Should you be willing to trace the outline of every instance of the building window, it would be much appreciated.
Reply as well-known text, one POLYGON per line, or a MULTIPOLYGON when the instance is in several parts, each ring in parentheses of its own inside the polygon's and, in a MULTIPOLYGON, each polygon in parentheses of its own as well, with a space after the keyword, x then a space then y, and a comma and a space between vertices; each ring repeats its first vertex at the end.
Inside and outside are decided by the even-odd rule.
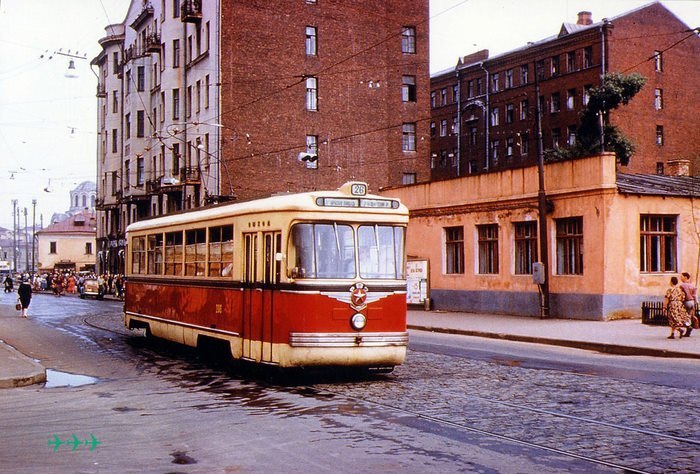
POLYGON ((441 168, 442 168, 446 167, 447 163, 447 151, 445 150, 440 150, 440 159, 439 164, 441 168))
POLYGON ((442 88, 440 92, 441 105, 443 106, 447 105, 447 90, 446 88, 442 88))
POLYGON ((655 110, 659 110, 663 109, 663 93, 662 89, 658 88, 656 88, 654 92, 654 106, 655 110))
POLYGON ((118 180, 117 173, 118 172, 114 171, 111 174, 111 186, 112 196, 116 195, 116 194, 118 190, 118 180))
POLYGON ((467 84, 468 93, 467 94, 468 98, 470 98, 474 96, 474 82, 473 80, 469 80, 467 84))
POLYGON ((173 177, 179 176, 180 160, 180 148, 179 143, 173 143, 172 148, 172 173, 173 177))
POLYGON ((576 140, 576 135, 577 127, 574 125, 567 127, 567 145, 572 148, 575 144, 576 140))
POLYGON ((588 68, 593 66, 593 48, 592 46, 588 46, 583 49, 583 68, 588 68))
POLYGON ((476 145, 477 143, 477 128, 475 127, 470 127, 469 132, 469 144, 472 145, 476 145))
POLYGON ((318 111, 318 89, 317 78, 313 77, 306 77, 306 109, 309 111, 318 111))
POLYGON ((499 90, 500 85, 499 77, 499 73, 493 73, 491 77, 491 92, 498 92, 499 90))
POLYGON ((529 81, 529 66, 525 64, 526 65, 521 65, 520 70, 520 85, 527 85, 529 81))
POLYGON ((431 104, 431 108, 435 108, 437 105, 437 94, 435 91, 431 91, 431 98, 430 96, 431 104))
POLYGON ((191 85, 189 86, 188 86, 186 90, 186 94, 185 111, 186 117, 190 117, 192 112, 193 93, 193 89, 191 85))
POLYGON ((402 53, 407 54, 416 54, 416 31, 415 27, 407 26, 402 29, 402 36, 401 41, 402 53))
POLYGON ((451 129, 451 133, 454 135, 458 135, 459 133, 459 122, 457 117, 455 115, 452 119, 451 129))
POLYGON ((529 103, 527 99, 520 101, 520 108, 519 112, 520 120, 523 121, 528 120, 529 112, 529 103))
POLYGON ((574 89, 569 89, 567 92, 567 103, 566 101, 567 106, 567 110, 574 110, 575 106, 575 102, 576 90, 574 89))
POLYGON ((306 154, 311 155, 311 159, 305 160, 306 168, 309 169, 318 169, 318 136, 314 135, 306 135, 306 154))
POLYGON ((498 224, 477 225, 478 239, 478 270, 479 274, 497 274, 499 270, 498 239, 498 224))
POLYGON ((85 254, 88 255, 92 255, 93 251, 91 242, 87 242, 86 244, 85 242, 85 254))
POLYGON ((561 100, 559 91, 554 93, 553 92, 551 96, 550 111, 551 113, 555 113, 560 112, 561 104, 561 100))
POLYGON ((402 76, 402 102, 416 102, 416 76, 402 76))
POLYGON ((312 26, 307 26, 306 30, 305 51, 307 56, 317 56, 317 28, 312 26))
POLYGON ((659 175, 664 175, 664 163, 662 162, 657 162, 656 165, 656 174, 659 175))
POLYGON ((496 139, 491 142, 491 156, 493 165, 495 166, 498 164, 499 152, 500 144, 500 140, 496 139))
POLYGON ((453 103, 457 103, 459 99, 459 84, 456 84, 452 86, 452 101, 453 103))
POLYGON ((137 81, 136 85, 137 87, 137 91, 144 91, 145 89, 145 67, 143 66, 138 66, 137 69, 137 81))
POLYGON ((494 107, 491 111, 491 126, 498 126, 499 124, 499 109, 498 107, 494 107))
POLYGON ((195 99, 196 111, 198 114, 201 110, 201 80, 197 80, 196 83, 196 94, 195 99))
POLYGON ((576 70, 576 55, 575 51, 569 51, 571 52, 567 52, 567 72, 575 72, 576 70))
POLYGON ((124 83, 125 87, 125 95, 129 96, 131 89, 131 71, 127 70, 125 74, 125 79, 124 83))
POLYGON ((112 129, 112 153, 117 153, 118 149, 118 130, 116 129, 112 129))
POLYGON ((460 227, 450 227, 444 228, 445 242, 445 274, 464 274, 464 234, 463 227, 459 226, 460 227))
POLYGON ((179 68, 180 66, 180 41, 179 39, 175 39, 174 41, 173 39, 173 68, 179 68))
POLYGON ((173 8, 172 17, 174 18, 178 18, 180 14, 180 0, 173 0, 172 3, 173 8))
POLYGON ((446 119, 442 119, 440 125, 440 136, 443 137, 447 135, 447 121, 446 119))
POLYGON ((119 62, 119 54, 118 52, 114 52, 112 56, 113 70, 113 72, 115 75, 119 73, 120 69, 119 62))
POLYGON ((513 71, 512 69, 508 69, 505 73, 505 88, 508 89, 514 87, 513 76, 513 71))
POLYGON ((538 256, 537 241, 537 223, 533 221, 527 222, 518 222, 514 223, 514 240, 515 246, 514 250, 515 258, 515 266, 514 270, 516 275, 523 275, 532 274, 532 264, 537 261, 538 256))
POLYGON ((402 185, 406 185, 415 184, 417 176, 416 173, 403 173, 402 178, 402 185))
POLYGON ((430 133, 431 137, 437 136, 436 135, 436 124, 435 122, 431 122, 430 125, 430 133))
POLYGON ((657 124, 656 129, 656 144, 660 146, 664 145, 664 135, 663 126, 657 124))
POLYGON ((551 76, 555 76, 560 74, 560 58, 559 56, 555 56, 551 58, 551 76))
POLYGON ((124 165, 124 184, 126 190, 130 187, 130 164, 131 166, 130 160, 125 160, 124 165))
POLYGON ((180 99, 179 90, 180 89, 176 88, 172 90, 172 120, 179 120, 180 116, 180 99))
POLYGON ((556 150, 560 148, 561 132, 559 128, 553 128, 551 132, 552 134, 552 148, 556 150))
POLYGON ((204 107, 207 108, 209 107, 210 99, 210 75, 207 74, 205 77, 204 96, 204 107))
POLYGON ((654 52, 654 61, 655 71, 658 72, 662 72, 663 70, 663 59, 662 52, 658 50, 654 52))
POLYGON ((430 167, 431 169, 435 169, 437 165, 437 153, 433 152, 430 157, 430 167))
POLYGON ((529 151, 529 134, 527 133, 523 133, 520 137, 520 151, 521 155, 528 155, 529 151))
POLYGON ((505 112, 505 123, 510 124, 514 122, 515 108, 513 104, 506 104, 505 112))
POLYGON ((411 152, 416 150, 416 123, 404 123, 402 126, 402 150, 405 152, 411 152))
POLYGON ((118 102, 119 104, 118 97, 118 91, 113 91, 112 94, 112 113, 118 113, 118 102))
POLYGON ((589 102, 590 98, 590 92, 593 86, 589 84, 588 84, 584 86, 582 96, 582 105, 586 106, 589 102))
POLYGON ((137 113, 137 124, 136 136, 141 138, 144 137, 145 131, 145 118, 144 111, 142 110, 138 110, 137 113))
POLYGON ((125 137, 126 139, 130 139, 131 135, 130 126, 131 125, 130 118, 130 114, 126 114, 124 120, 124 131, 125 137))
POLYGON ((506 140, 506 150, 505 154, 508 158, 513 156, 514 152, 514 138, 512 137, 507 137, 506 140))
POLYGON ((677 237, 676 226, 677 216, 673 215, 640 215, 640 272, 676 272, 677 237))
POLYGON ((583 217, 571 217, 573 218, 556 219, 556 238, 557 272, 560 275, 583 275, 583 217))
POLYGON ((137 186, 143 186, 145 181, 145 158, 143 157, 138 157, 137 160, 137 186))
POLYGON ((483 83, 482 78, 477 78, 476 83, 477 95, 482 95, 483 93, 483 83))
POLYGON ((543 80, 545 75, 545 64, 544 60, 538 60, 535 65, 536 70, 535 73, 538 80, 543 80))
POLYGON ((56 254, 57 252, 57 242, 53 241, 52 240, 49 244, 50 248, 49 253, 52 254, 56 254))

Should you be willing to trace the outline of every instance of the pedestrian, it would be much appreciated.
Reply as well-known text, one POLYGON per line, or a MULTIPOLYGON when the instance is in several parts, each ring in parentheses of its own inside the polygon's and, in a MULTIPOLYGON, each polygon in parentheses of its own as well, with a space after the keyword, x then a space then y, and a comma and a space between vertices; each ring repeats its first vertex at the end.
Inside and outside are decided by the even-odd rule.
POLYGON ((686 322, 689 321, 689 316, 683 304, 685 298, 683 290, 678 285, 678 278, 674 276, 670 280, 671 286, 666 292, 664 299, 664 307, 666 311, 671 332, 668 338, 673 339, 675 338, 674 334, 677 329, 680 339, 684 336, 683 330, 686 326, 686 322))
POLYGON ((693 319, 697 319, 696 315, 697 301, 697 288, 690 282, 690 274, 684 271, 681 275, 681 281, 680 286, 684 293, 684 306, 689 315, 690 320, 686 328, 685 337, 689 337, 693 329, 694 323, 693 319))
POLYGON ((22 317, 25 318, 27 317, 27 310, 30 304, 32 296, 32 288, 29 282, 29 275, 23 275, 19 286, 17 291, 19 299, 21 304, 22 312, 22 317))
POLYGON ((13 286, 13 282, 12 278, 10 274, 8 274, 5 279, 4 282, 4 289, 5 293, 8 293, 13 291, 14 290, 13 286))

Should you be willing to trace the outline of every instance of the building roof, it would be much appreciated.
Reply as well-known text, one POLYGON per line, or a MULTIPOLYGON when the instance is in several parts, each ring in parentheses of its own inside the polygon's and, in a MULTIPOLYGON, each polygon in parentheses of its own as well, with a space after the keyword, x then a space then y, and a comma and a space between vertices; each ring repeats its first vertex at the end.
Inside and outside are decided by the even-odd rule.
POLYGON ((94 211, 84 210, 64 220, 54 223, 39 231, 37 231, 37 234, 96 234, 96 224, 95 213, 94 211))
POLYGON ((75 193, 84 192, 92 192, 96 191, 96 183, 91 181, 84 181, 71 191, 75 193))
POLYGON ((690 197, 700 197, 700 177, 696 176, 676 176, 645 174, 631 174, 617 173, 617 190, 622 194, 633 194, 663 196, 690 197))

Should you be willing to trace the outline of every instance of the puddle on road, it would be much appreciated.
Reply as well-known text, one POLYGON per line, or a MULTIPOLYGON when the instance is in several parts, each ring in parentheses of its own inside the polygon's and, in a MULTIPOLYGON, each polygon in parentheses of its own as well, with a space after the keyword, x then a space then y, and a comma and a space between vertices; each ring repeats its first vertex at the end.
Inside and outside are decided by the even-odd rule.
POLYGON ((45 388, 70 387, 76 387, 95 383, 99 380, 94 377, 63 372, 50 369, 46 369, 46 374, 47 380, 44 386, 45 388))

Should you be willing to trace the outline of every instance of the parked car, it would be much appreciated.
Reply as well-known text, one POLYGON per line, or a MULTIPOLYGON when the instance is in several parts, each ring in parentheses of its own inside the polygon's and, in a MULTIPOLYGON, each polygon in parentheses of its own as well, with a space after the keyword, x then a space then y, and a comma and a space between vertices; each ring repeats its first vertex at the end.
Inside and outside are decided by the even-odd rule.
POLYGON ((82 290, 80 294, 80 298, 83 299, 87 297, 93 297, 101 301, 104 297, 104 287, 97 278, 86 278, 83 282, 82 290))

